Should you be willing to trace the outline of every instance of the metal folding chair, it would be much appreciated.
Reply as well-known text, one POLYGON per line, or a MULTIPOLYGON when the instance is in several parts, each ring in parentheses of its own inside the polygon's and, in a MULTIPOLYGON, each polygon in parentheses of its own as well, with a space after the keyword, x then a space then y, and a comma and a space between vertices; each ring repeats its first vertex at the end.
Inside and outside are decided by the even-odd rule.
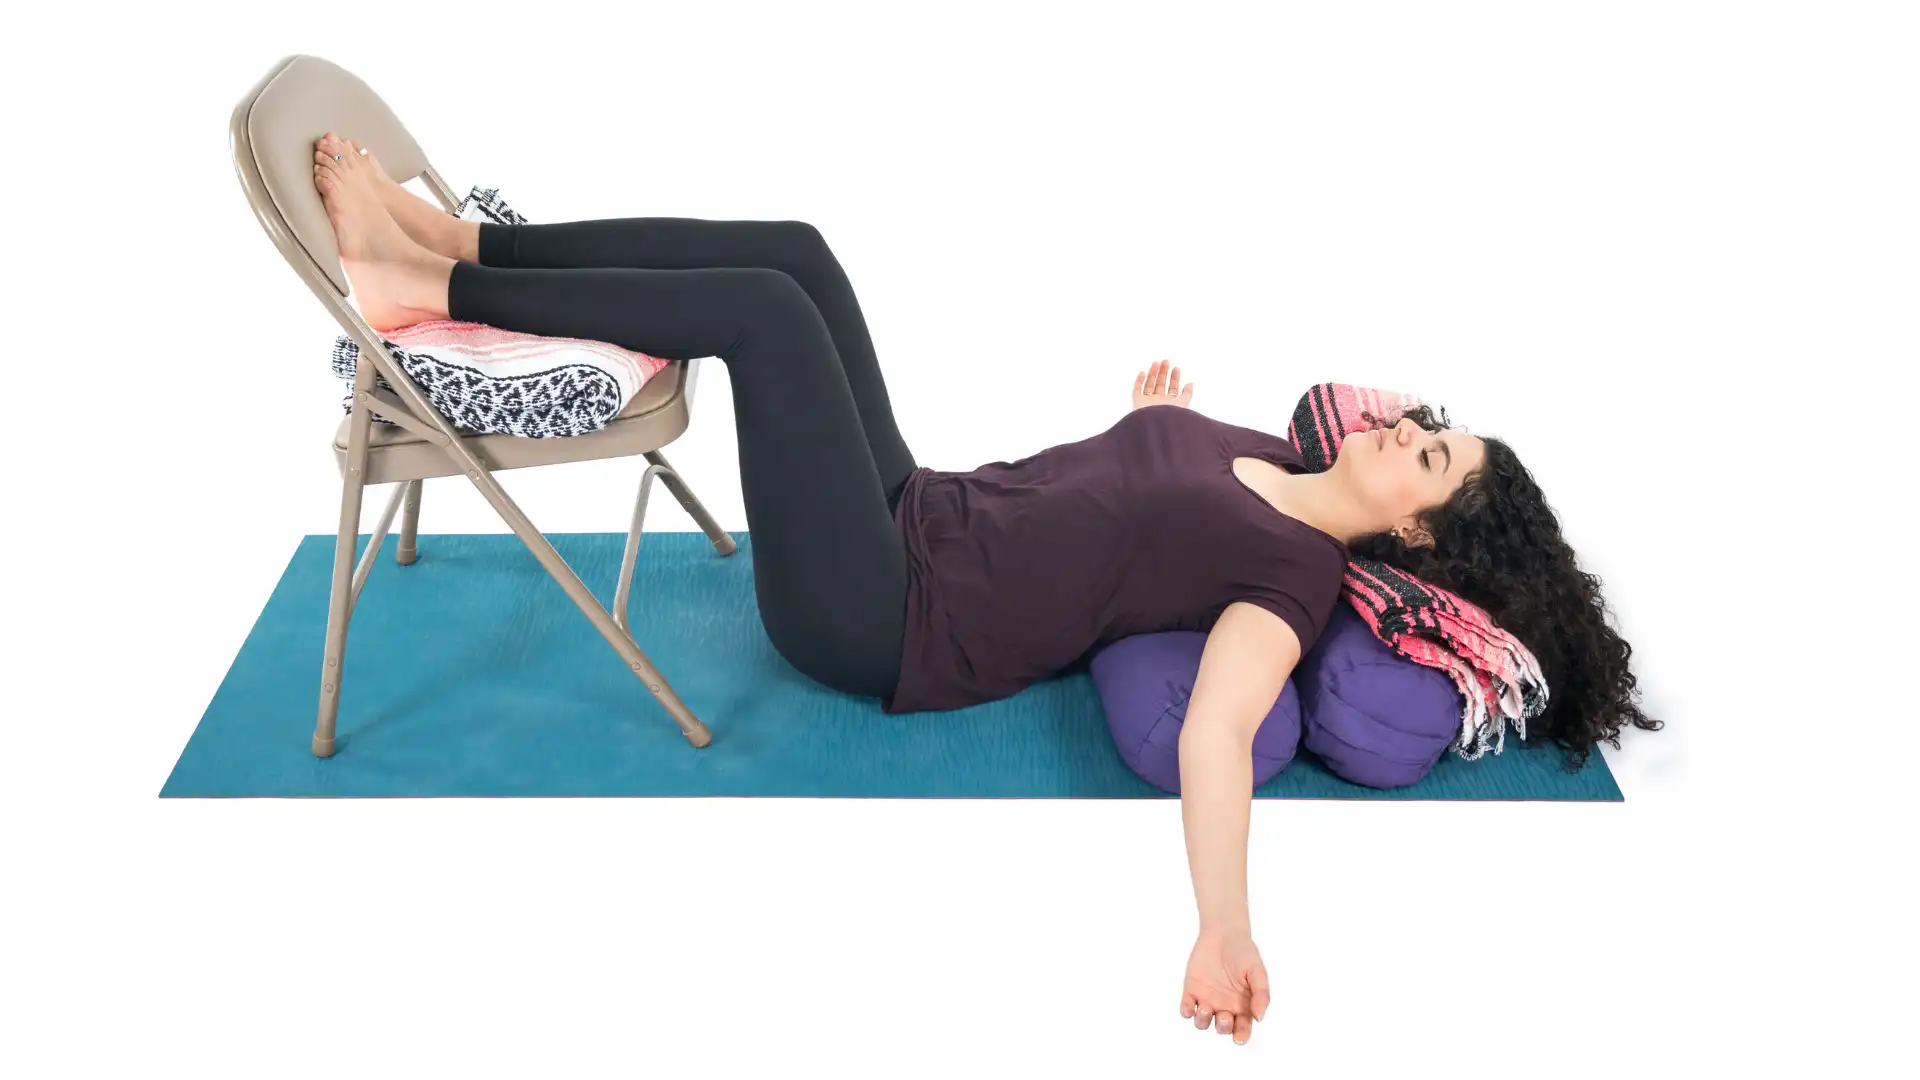
POLYGON ((377 148, 383 168, 399 183, 421 177, 450 214, 459 202, 396 116, 362 80, 324 59, 296 54, 280 61, 237 103, 230 124, 231 149, 239 180, 255 215, 281 254, 360 348, 353 402, 333 441, 343 480, 317 722, 311 751, 322 758, 333 754, 347 630, 358 597, 397 512, 402 514, 396 561, 405 566, 415 561, 422 490, 427 478, 460 475, 469 479, 653 694, 695 748, 708 745, 711 736, 632 637, 628 616, 632 580, 650 488, 657 475, 724 557, 737 548, 659 451, 688 427, 699 360, 674 361, 652 378, 613 421, 589 435, 541 439, 460 433, 430 402, 347 300, 349 289, 329 220, 312 177, 313 142, 330 130, 377 148), (612 610, 603 607, 495 479, 496 471, 642 454, 649 463, 639 483, 612 610), (363 493, 368 484, 397 484, 356 566, 355 558, 363 493), (397 391, 398 397, 376 386, 376 372, 397 391), (394 424, 373 425, 370 408, 394 424))

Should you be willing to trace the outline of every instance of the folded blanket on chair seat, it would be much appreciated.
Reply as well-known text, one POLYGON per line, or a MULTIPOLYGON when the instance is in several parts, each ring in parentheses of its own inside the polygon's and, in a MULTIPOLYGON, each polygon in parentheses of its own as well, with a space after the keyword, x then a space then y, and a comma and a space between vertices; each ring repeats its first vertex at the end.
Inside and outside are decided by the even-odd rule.
MULTIPOLYGON (((382 340, 399 365, 459 431, 477 434, 505 434, 533 438, 576 436, 600 429, 621 412, 643 385, 669 362, 602 342, 521 334, 481 324, 438 320, 384 333, 382 340)), ((356 375, 358 347, 343 335, 334 344, 333 371, 350 384, 356 375)), ((354 403, 350 389, 343 404, 349 411, 354 403)), ((376 376, 376 384, 391 391, 384 376, 376 376)), ((376 410, 374 420, 386 423, 376 410)))
MULTIPOLYGON (((438 320, 383 333, 382 342, 401 367, 460 432, 540 438, 582 435, 606 426, 669 361, 602 342, 524 334, 475 323, 438 320)), ((527 220, 505 204, 495 189, 475 187, 460 205, 457 215, 464 219, 523 225, 527 220)), ((332 351, 332 371, 350 384, 356 378, 359 346, 350 336, 337 336, 332 351)), ((349 412, 354 405, 351 388, 342 403, 349 412)), ((385 377, 376 375, 376 386, 392 391, 385 377)), ((389 423, 375 411, 375 422, 389 423)))

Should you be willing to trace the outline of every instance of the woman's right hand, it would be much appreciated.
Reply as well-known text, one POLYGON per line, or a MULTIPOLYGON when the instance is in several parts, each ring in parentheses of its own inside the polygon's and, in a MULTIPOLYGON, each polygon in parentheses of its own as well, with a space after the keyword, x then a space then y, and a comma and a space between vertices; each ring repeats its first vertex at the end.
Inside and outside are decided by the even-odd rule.
POLYGON ((1189 958, 1182 991, 1181 1016, 1193 1021, 1196 1028, 1203 1030, 1211 1027, 1242 1045, 1249 1040, 1255 1020, 1264 1021, 1271 998, 1268 975, 1256 944, 1247 933, 1202 930, 1189 958))
POLYGON ((1191 407, 1194 384, 1189 383, 1183 388, 1180 382, 1180 373, 1178 367, 1172 367, 1169 379, 1169 361, 1163 360, 1156 363, 1146 371, 1137 374, 1133 389, 1132 410, 1154 405, 1174 405, 1182 407, 1191 407))

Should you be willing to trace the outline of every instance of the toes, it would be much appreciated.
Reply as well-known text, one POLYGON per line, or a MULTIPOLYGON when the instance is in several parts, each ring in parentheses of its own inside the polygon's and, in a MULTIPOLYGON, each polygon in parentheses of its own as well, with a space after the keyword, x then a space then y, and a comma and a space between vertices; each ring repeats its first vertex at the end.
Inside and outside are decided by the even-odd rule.
POLYGON ((318 156, 324 158, 330 163, 338 165, 344 165, 348 156, 348 148, 344 140, 330 132, 322 136, 316 143, 318 156), (335 161, 335 155, 339 155, 339 160, 335 161))
POLYGON ((358 164, 358 155, 347 142, 329 134, 316 142, 314 160, 317 166, 332 175, 337 182, 344 181, 349 171, 358 164))

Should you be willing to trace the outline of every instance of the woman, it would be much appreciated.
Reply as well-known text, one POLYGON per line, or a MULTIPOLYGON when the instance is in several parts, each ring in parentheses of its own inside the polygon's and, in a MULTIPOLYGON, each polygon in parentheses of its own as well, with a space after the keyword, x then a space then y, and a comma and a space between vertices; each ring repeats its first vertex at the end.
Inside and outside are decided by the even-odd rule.
POLYGON ((361 314, 377 332, 444 317, 534 334, 599 339, 670 360, 717 356, 729 366, 759 610, 771 643, 801 672, 843 692, 880 697, 887 713, 955 708, 1003 697, 1083 659, 1100 643, 1151 630, 1207 629, 1208 638, 1180 740, 1182 810, 1201 923, 1182 998, 1182 1015, 1245 1041, 1267 1006, 1266 975, 1251 935, 1244 889, 1253 732, 1331 616, 1351 554, 1376 556, 1476 602, 1537 653, 1551 691, 1551 710, 1532 727, 1582 755, 1596 738, 1616 736, 1624 720, 1654 728, 1628 701, 1627 646, 1605 625, 1594 579, 1579 572, 1539 491, 1505 444, 1439 426, 1425 408, 1343 442, 1332 469, 1310 473, 1289 441, 1209 419, 1184 407, 1190 397, 1160 363, 1135 381, 1135 409, 1099 436, 959 474, 919 468, 897 430, 869 333, 847 277, 817 231, 805 223, 649 218, 518 226, 460 221, 405 191, 356 145, 329 134, 316 142, 315 174, 361 314))

